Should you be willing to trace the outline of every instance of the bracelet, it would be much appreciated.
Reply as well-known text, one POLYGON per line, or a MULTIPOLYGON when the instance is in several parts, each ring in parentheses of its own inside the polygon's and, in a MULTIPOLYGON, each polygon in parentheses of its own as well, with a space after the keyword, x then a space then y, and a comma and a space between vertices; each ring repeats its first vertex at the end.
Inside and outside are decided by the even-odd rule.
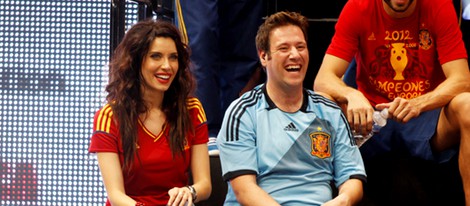
POLYGON ((190 191, 192 196, 193 203, 197 198, 197 193, 195 189, 192 185, 188 185, 187 187, 190 191))
POLYGON ((136 202, 135 206, 145 206, 145 204, 141 202, 136 202))

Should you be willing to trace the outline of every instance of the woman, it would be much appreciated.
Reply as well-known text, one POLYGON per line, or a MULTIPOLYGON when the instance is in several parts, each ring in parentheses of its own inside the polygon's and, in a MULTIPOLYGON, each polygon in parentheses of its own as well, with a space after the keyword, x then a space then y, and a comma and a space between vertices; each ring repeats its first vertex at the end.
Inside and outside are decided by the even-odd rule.
POLYGON ((182 42, 178 30, 170 23, 161 21, 147 20, 136 23, 126 34, 116 50, 110 65, 110 78, 106 90, 108 103, 95 114, 93 132, 89 151, 97 154, 99 166, 108 197, 106 205, 189 205, 209 197, 211 188, 208 152, 207 148, 208 134, 205 115, 199 100, 189 96, 194 88, 193 78, 189 70, 189 53, 187 46, 182 42), (189 185, 189 173, 194 184, 189 185))

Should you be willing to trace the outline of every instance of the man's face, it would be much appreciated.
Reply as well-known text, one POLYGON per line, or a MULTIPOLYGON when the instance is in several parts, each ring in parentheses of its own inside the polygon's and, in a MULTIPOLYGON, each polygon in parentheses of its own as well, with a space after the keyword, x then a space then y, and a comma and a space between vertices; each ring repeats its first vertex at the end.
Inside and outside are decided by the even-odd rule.
POLYGON ((275 29, 270 33, 270 55, 265 53, 261 53, 262 56, 261 61, 266 70, 268 77, 268 83, 277 85, 278 86, 301 86, 305 77, 309 61, 309 55, 306 41, 303 32, 299 27, 292 25, 285 26, 282 26, 275 29))
POLYGON ((410 6, 413 2, 415 0, 384 0, 385 3, 394 11, 398 13, 401 13, 407 11, 410 6))

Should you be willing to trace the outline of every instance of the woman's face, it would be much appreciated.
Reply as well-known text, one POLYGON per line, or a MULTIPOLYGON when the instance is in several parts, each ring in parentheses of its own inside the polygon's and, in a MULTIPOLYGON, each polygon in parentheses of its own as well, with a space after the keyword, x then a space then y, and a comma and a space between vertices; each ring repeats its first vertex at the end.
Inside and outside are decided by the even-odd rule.
POLYGON ((152 92, 163 93, 168 90, 177 73, 179 65, 178 64, 178 54, 175 43, 172 38, 164 37, 158 37, 153 40, 150 46, 148 53, 143 58, 141 70, 143 79, 143 83, 142 88, 146 92, 152 92))

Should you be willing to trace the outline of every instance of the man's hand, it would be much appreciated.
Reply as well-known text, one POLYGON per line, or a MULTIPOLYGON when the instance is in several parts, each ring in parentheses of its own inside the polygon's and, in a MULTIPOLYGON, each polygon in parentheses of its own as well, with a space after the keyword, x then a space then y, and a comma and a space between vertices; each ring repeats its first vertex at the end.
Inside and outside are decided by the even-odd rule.
POLYGON ((397 97, 399 98, 395 98, 392 102, 387 103, 377 104, 376 107, 379 111, 383 109, 388 108, 389 112, 389 117, 394 120, 401 123, 405 123, 412 119, 413 118, 419 116, 421 112, 420 108, 413 99, 409 100, 403 98, 397 97))
POLYGON ((352 129, 361 134, 366 135, 371 132, 372 128, 373 120, 372 118, 374 110, 369 102, 362 93, 357 90, 352 90, 355 91, 347 95, 347 109, 346 113, 348 121, 352 129))

